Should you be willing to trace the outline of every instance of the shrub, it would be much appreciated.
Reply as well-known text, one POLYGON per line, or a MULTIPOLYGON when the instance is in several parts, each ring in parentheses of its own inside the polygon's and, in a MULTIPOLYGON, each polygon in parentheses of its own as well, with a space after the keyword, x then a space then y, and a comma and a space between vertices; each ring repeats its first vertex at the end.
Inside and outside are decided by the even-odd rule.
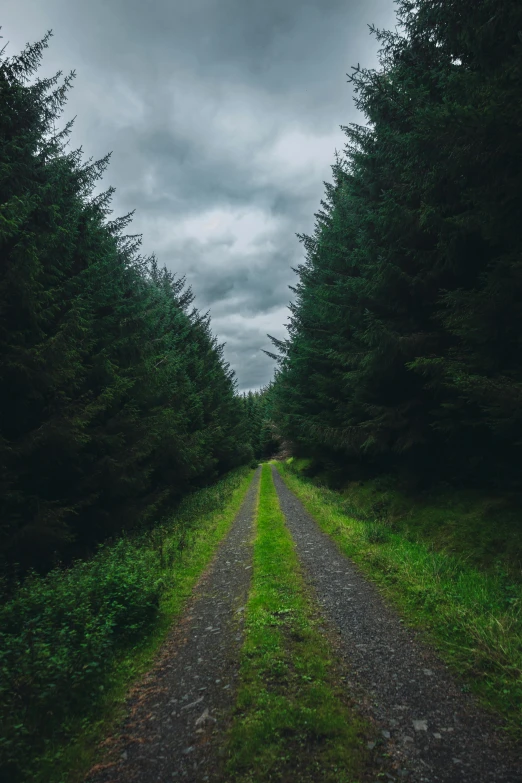
POLYGON ((56 568, 44 576, 32 573, 0 609, 0 780, 11 783, 34 780, 34 765, 44 757, 48 760, 53 748, 69 736, 71 720, 91 715, 108 685, 117 655, 151 631, 159 615, 163 593, 174 586, 176 563, 190 545, 203 516, 224 507, 248 470, 241 468, 229 474, 216 484, 192 494, 182 502, 175 517, 137 536, 121 538, 111 545, 102 546, 91 560, 78 562, 66 569, 56 568))
POLYGON ((145 631, 155 621, 165 583, 157 551, 139 542, 124 539, 103 550, 89 562, 80 562, 66 570, 55 569, 45 577, 34 575, 27 579, 14 598, 0 608, 0 712, 3 729, 0 749, 9 770, 17 768, 30 738, 47 734, 48 723, 59 726, 68 714, 78 710, 82 702, 90 702, 103 687, 103 674, 118 649, 145 631))

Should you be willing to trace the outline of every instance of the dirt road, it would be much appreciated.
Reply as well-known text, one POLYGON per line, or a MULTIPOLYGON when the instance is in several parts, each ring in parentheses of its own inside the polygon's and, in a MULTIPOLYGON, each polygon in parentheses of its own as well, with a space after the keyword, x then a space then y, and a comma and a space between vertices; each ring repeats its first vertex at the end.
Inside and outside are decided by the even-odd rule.
MULTIPOLYGON (((375 728, 376 751, 390 771, 382 773, 382 765, 366 771, 368 779, 406 780, 415 783, 522 783, 522 766, 492 720, 488 718, 449 670, 415 632, 405 627, 397 613, 387 605, 377 590, 322 531, 273 468, 273 476, 280 503, 306 578, 323 614, 328 633, 336 637, 335 652, 343 657, 348 675, 347 685, 362 714, 370 718, 375 728)), ((108 762, 88 776, 87 783, 163 783, 180 780, 190 783, 234 783, 223 773, 223 736, 232 719, 242 640, 242 617, 250 585, 255 504, 261 471, 257 471, 234 525, 196 589, 183 616, 165 644, 154 668, 135 688, 128 701, 128 717, 115 738, 109 738, 108 762)))

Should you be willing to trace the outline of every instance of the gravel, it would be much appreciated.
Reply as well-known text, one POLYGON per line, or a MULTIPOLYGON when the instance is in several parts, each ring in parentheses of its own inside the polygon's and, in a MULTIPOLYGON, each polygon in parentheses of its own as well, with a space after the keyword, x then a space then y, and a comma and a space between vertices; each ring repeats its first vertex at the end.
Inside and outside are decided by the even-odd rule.
POLYGON ((133 690, 126 705, 127 718, 116 736, 108 738, 104 744, 107 748, 105 762, 94 768, 86 779, 91 783, 162 783, 180 780, 189 783, 221 780, 222 761, 219 750, 233 708, 239 667, 239 654, 242 643, 243 610, 247 599, 252 570, 252 546, 255 503, 260 473, 258 469, 230 532, 219 548, 211 565, 200 580, 180 621, 173 629, 162 648, 154 667, 133 690))
POLYGON ((305 571, 328 623, 339 639, 339 648, 346 660, 349 672, 348 686, 361 708, 376 726, 375 745, 392 760, 392 772, 386 779, 417 781, 424 783, 522 783, 522 753, 518 756, 501 736, 499 728, 490 717, 485 715, 469 693, 462 692, 463 685, 422 641, 419 634, 403 626, 396 612, 386 604, 377 590, 348 558, 341 554, 331 539, 322 532, 297 498, 286 486, 277 471, 273 469, 279 500, 305 571))

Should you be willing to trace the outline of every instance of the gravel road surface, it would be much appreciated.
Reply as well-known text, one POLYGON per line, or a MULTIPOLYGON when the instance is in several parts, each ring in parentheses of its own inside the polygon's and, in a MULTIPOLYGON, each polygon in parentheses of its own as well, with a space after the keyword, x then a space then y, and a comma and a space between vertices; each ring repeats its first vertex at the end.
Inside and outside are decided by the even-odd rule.
POLYGON ((348 664, 350 684, 362 710, 366 710, 380 729, 375 741, 393 759, 395 770, 386 778, 428 783, 522 783, 522 754, 518 757, 502 743, 491 719, 485 716, 469 694, 462 692, 462 686, 431 649, 423 644, 418 634, 403 626, 396 612, 387 606, 377 590, 322 531, 297 498, 286 486, 277 471, 273 467, 274 479, 281 505, 305 571, 328 621, 340 637, 340 646, 348 664))
POLYGON ((258 469, 230 532, 219 548, 213 561, 198 584, 186 610, 164 645, 154 667, 132 692, 128 702, 128 716, 116 737, 107 739, 108 755, 106 763, 95 768, 87 778, 90 783, 165 783, 179 780, 188 783, 220 780, 220 740, 233 707, 242 641, 242 613, 247 597, 251 575, 254 512, 260 474, 258 469))

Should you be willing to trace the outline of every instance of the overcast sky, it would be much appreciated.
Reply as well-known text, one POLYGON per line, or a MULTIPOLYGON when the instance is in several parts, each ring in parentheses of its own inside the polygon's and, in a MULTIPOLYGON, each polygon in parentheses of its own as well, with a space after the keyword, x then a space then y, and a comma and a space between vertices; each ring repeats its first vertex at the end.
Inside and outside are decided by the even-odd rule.
POLYGON ((16 54, 26 42, 40 39, 48 28, 54 30, 42 73, 77 70, 66 116, 77 115, 71 143, 97 159, 112 150, 112 160, 103 184, 116 186, 115 215, 136 209, 132 232, 142 233, 144 253, 156 252, 159 262, 186 278, 196 294, 196 306, 211 311, 213 330, 226 345, 225 356, 237 373, 239 389, 256 389, 270 381, 274 364, 261 350, 271 348, 266 332, 283 338, 294 268, 304 255, 295 233, 311 233, 336 149, 344 148, 344 136, 338 126, 361 120, 355 109, 346 76, 352 64, 376 65, 377 44, 366 25, 389 28, 395 24, 394 0, 6 0, 0 19, 8 54, 16 54))

